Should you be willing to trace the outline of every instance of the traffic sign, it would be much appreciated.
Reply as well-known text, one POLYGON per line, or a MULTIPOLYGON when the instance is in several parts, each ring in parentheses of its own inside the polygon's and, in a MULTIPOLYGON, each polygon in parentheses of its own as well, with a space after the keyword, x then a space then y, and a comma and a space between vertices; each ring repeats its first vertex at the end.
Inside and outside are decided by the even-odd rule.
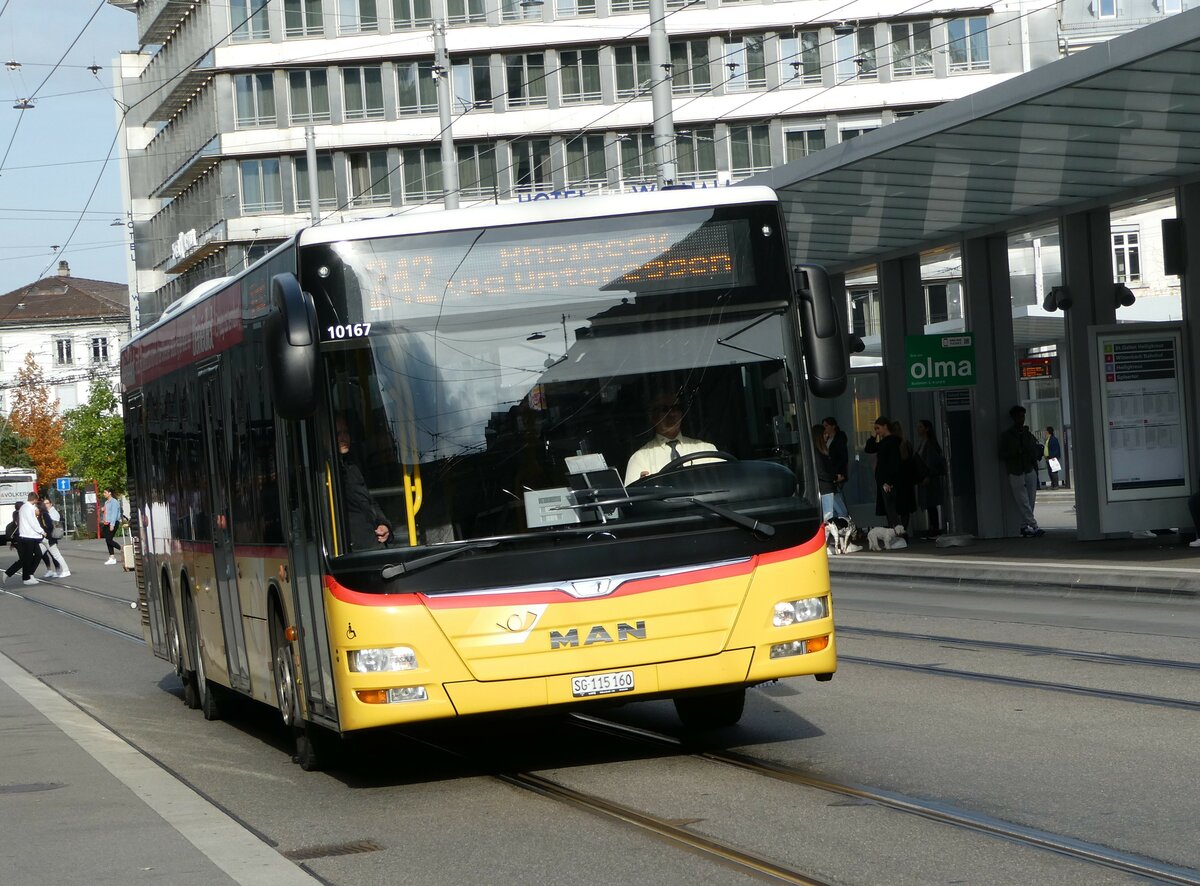
POLYGON ((66 492, 70 491, 71 477, 61 477, 56 479, 56 490, 62 492, 66 492))

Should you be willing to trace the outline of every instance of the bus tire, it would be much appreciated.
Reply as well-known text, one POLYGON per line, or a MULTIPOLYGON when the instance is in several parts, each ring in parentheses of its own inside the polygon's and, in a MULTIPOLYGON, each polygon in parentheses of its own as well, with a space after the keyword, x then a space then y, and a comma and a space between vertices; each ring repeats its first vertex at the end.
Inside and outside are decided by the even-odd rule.
POLYGON ((272 602, 270 618, 270 633, 273 676, 277 705, 285 728, 295 727, 300 721, 300 711, 298 685, 296 680, 293 650, 284 633, 285 628, 278 604, 272 602))
POLYGON ((193 709, 196 705, 191 697, 191 684, 184 666, 181 634, 169 583, 164 579, 161 586, 160 599, 166 627, 166 638, 169 660, 174 665, 176 674, 181 680, 183 688, 183 700, 186 706, 193 709))
POLYGON ((735 725, 740 719, 744 710, 746 691, 745 686, 711 693, 680 696, 673 699, 677 714, 685 727, 691 730, 711 730, 735 725))
POLYGON ((187 634, 189 647, 195 669, 192 673, 191 683, 194 689, 196 707, 201 711, 205 719, 210 721, 220 719, 220 710, 215 688, 206 676, 200 645, 196 608, 193 595, 186 588, 181 591, 184 609, 185 630, 187 634))
POLYGON ((335 757, 338 747, 338 737, 331 731, 313 723, 303 723, 295 729, 295 752, 292 758, 305 772, 320 771, 329 768, 335 757))

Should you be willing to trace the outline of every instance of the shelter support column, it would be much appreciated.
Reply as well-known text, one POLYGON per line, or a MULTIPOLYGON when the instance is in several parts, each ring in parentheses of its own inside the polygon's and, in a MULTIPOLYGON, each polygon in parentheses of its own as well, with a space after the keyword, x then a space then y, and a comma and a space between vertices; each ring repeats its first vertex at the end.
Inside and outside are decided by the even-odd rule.
POLYGON ((888 417, 902 422, 906 437, 911 443, 914 438, 916 413, 926 414, 932 407, 932 395, 908 395, 907 387, 905 336, 923 334, 926 317, 924 291, 921 276, 920 256, 915 254, 879 263, 881 350, 886 371, 882 410, 888 417))
POLYGON ((1103 537, 1100 527, 1099 485, 1103 472, 1101 460, 1102 441, 1094 439, 1099 420, 1096 384, 1089 368, 1088 326, 1116 323, 1116 308, 1113 292, 1112 251, 1109 210, 1105 208, 1065 216, 1060 220, 1063 257, 1063 278, 1073 303, 1065 312, 1067 378, 1070 394, 1070 421, 1078 539, 1097 540, 1103 537))
POLYGON ((1192 477, 1200 477, 1200 409, 1196 406, 1200 389, 1200 183, 1190 183, 1179 188, 1177 194, 1177 218, 1182 221, 1184 267, 1180 277, 1186 373, 1190 389, 1188 416, 1192 477))
POLYGON ((1005 468, 998 455, 999 434, 1010 422, 1008 411, 1017 401, 1017 392, 1007 238, 1004 234, 966 240, 962 246, 963 268, 964 309, 967 328, 974 333, 976 356, 976 381, 972 419, 974 450, 975 534, 985 539, 1017 535, 1021 521, 1010 492, 1005 468))

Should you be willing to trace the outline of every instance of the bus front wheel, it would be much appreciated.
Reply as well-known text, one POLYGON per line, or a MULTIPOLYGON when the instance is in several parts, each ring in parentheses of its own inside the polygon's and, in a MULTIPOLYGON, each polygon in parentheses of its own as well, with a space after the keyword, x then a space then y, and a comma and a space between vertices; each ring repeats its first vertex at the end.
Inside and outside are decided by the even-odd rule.
POLYGON ((680 696, 673 699, 677 714, 686 729, 707 730, 731 726, 737 723, 743 714, 746 694, 745 686, 712 693, 680 696))
POLYGON ((284 624, 277 605, 273 605, 271 611, 271 626, 270 630, 274 679, 277 703, 284 726, 290 729, 299 722, 299 702, 297 684, 295 677, 293 651, 290 643, 286 638, 284 624))

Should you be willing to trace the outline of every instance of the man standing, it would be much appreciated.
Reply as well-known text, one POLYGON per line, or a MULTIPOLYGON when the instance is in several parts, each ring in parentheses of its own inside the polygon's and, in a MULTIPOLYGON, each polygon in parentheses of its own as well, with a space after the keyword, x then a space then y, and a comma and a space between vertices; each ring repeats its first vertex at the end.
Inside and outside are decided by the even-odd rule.
POLYGON ((6 570, 6 578, 13 576, 19 567, 22 572, 23 585, 35 585, 40 582, 32 576, 41 555, 41 543, 45 535, 40 518, 37 492, 30 492, 26 502, 19 507, 17 515, 17 538, 16 542, 19 560, 6 570))
POLYGON ((834 489, 832 496, 835 516, 846 517, 850 516, 841 491, 847 480, 849 456, 847 435, 840 428, 836 418, 830 416, 823 419, 822 424, 826 446, 834 474, 834 489))
POLYGON ((1010 488, 1022 520, 1020 534, 1026 537, 1037 537, 1046 534, 1038 525, 1034 513, 1037 486, 1038 482, 1037 468, 1043 449, 1025 423, 1026 410, 1017 404, 1008 411, 1013 424, 1000 435, 999 456, 1006 466, 1010 488))
POLYGON ((1058 488, 1060 484, 1061 470, 1061 446, 1052 426, 1046 426, 1045 431, 1045 440, 1043 446, 1043 455, 1046 462, 1051 488, 1058 488))
POLYGON ((115 555, 123 550, 121 546, 113 537, 118 530, 121 517, 121 503, 115 496, 112 487, 106 487, 103 491, 105 499, 102 533, 109 552, 109 557, 103 565, 115 565, 117 561, 115 555))

